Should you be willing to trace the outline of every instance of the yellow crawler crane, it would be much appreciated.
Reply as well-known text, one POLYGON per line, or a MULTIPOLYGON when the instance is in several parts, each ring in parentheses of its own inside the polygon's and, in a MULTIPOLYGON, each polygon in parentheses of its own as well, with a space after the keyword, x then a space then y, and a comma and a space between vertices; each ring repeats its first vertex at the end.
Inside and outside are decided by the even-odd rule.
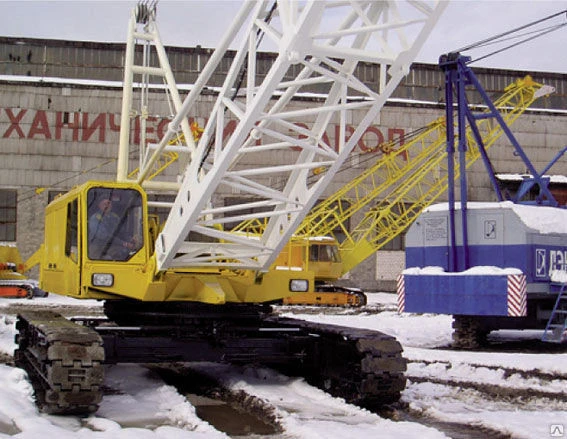
POLYGON ((288 269, 292 270, 304 267, 314 274, 314 291, 296 293, 283 299, 281 304, 288 305, 340 306, 345 307, 358 307, 366 304, 366 297, 361 289, 334 285, 334 281, 342 275, 342 265, 338 249, 338 243, 334 238, 327 236, 318 236, 309 238, 293 238, 284 248, 276 260, 275 269, 288 269))
POLYGON ((131 15, 126 47, 122 113, 116 182, 88 181, 55 200, 46 207, 44 244, 32 258, 39 263, 41 288, 78 299, 103 299, 107 319, 71 321, 53 312, 28 311, 19 315, 15 363, 27 371, 41 409, 50 413, 82 413, 95 411, 102 396, 104 363, 129 362, 208 361, 261 364, 296 373, 333 394, 367 407, 396 401, 405 385, 405 364, 400 343, 393 337, 376 331, 333 326, 283 318, 271 312, 271 304, 293 294, 314 291, 314 271, 290 254, 287 267, 277 262, 287 242, 407 72, 447 2, 439 0, 416 1, 258 1, 245 1, 185 99, 181 101, 157 28, 155 3, 141 2, 131 15), (131 116, 153 114, 149 77, 159 77, 166 85, 175 115, 158 145, 130 145, 131 116), (210 82, 219 65, 228 58, 233 62, 217 95, 200 138, 196 143, 188 123, 188 115, 198 116, 196 104, 203 94, 210 99, 210 82), (176 196, 163 227, 149 220, 149 191, 176 192, 176 196), (346 122, 354 110, 361 119, 353 135, 339 139, 339 153, 324 141, 329 122, 338 121, 340 132, 346 133, 346 122), (266 226, 256 234, 229 232, 224 225, 255 217, 248 212, 258 207, 264 210, 255 218, 268 217, 266 226), (360 60, 380 63, 380 86, 373 90, 358 80, 353 74, 360 60), (263 33, 280 49, 269 69, 257 75, 263 33), (292 98, 317 86, 327 98, 299 110, 292 98), (236 188, 246 201, 228 207, 220 202, 236 188), (161 164, 160 157, 175 151, 177 167, 161 164), (141 75, 142 97, 134 100, 135 77, 141 75), (284 189, 269 187, 273 174, 283 183, 284 189), (222 133, 229 120, 236 122, 231 133, 222 133), (327 170, 312 180, 312 171, 323 167, 327 170), (182 133, 183 146, 169 143, 182 133), (311 122, 309 128, 297 125, 298 120, 311 122), (234 94, 245 78, 246 89, 234 94), (134 167, 130 159, 136 155, 141 161, 134 167), (139 102, 142 108, 136 111, 132 103, 139 102))

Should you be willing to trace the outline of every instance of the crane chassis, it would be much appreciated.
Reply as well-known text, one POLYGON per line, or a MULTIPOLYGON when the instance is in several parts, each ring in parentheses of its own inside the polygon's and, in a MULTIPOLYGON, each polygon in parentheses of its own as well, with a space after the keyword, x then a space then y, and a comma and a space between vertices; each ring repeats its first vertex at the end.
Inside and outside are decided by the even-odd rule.
POLYGON ((15 354, 16 365, 28 371, 40 407, 44 412, 54 414, 82 414, 96 411, 103 394, 104 364, 127 363, 153 363, 205 361, 265 365, 292 375, 300 375, 312 384, 349 402, 372 409, 397 401, 405 385, 406 360, 402 356, 402 347, 395 338, 381 332, 308 322, 276 316, 267 305, 236 305, 223 307, 201 304, 118 302, 105 303, 105 311, 111 319, 85 319, 71 321, 52 311, 27 312, 20 315, 17 324, 19 346, 15 354))

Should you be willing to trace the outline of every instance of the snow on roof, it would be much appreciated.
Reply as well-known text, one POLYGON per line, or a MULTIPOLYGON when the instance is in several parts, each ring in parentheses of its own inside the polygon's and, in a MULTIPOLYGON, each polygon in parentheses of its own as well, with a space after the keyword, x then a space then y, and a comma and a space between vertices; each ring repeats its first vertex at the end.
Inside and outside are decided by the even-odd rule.
MULTIPOLYGON (((542 234, 567 234, 567 209, 545 206, 540 206, 520 204, 516 204, 509 201, 503 202, 468 202, 466 207, 470 210, 477 209, 486 209, 490 210, 501 209, 508 209, 513 210, 521 221, 528 227, 542 234)), ((438 203, 427 208, 422 212, 440 212, 449 210, 448 203, 438 203)), ((460 202, 456 202, 454 207, 460 211, 460 202)))
MULTIPOLYGON (((520 182, 525 179, 534 177, 530 174, 510 174, 503 173, 499 174, 496 174, 496 178, 502 181, 509 181, 520 182)), ((549 177, 551 183, 562 183, 567 184, 567 176, 561 175, 545 175, 542 177, 549 177)))
POLYGON ((476 266, 462 272, 445 272, 443 268, 438 266, 428 266, 423 268, 415 267, 408 268, 403 271, 403 275, 445 275, 449 276, 462 275, 478 275, 485 276, 490 275, 494 276, 509 275, 522 274, 522 271, 516 268, 502 268, 494 266, 476 266))
MULTIPOLYGON (((112 81, 96 79, 79 79, 73 78, 51 77, 28 76, 22 75, 5 75, 0 75, 0 81, 28 83, 35 83, 50 84, 64 87, 66 85, 115 88, 123 88, 123 81, 112 81)), ((430 105, 439 106, 440 102, 401 98, 389 98, 386 102, 393 103, 401 103, 415 105, 430 105)), ((555 114, 567 114, 567 110, 539 108, 534 107, 526 109, 526 113, 534 111, 555 114)), ((319 99, 323 99, 328 96, 325 94, 308 92, 296 93, 296 97, 319 99)), ((194 85, 185 83, 175 84, 179 90, 188 91, 192 89, 194 85)), ((150 89, 163 89, 167 87, 163 84, 149 84, 150 89)), ((207 89, 213 91, 220 91, 221 87, 207 86, 207 89)), ((360 99, 367 100, 367 97, 355 96, 351 96, 350 99, 360 99)), ((283 93, 275 91, 275 95, 283 93)), ((134 86, 140 86, 136 82, 134 86)), ((242 89, 239 93, 243 93, 242 89)))
MULTIPOLYGON (((79 79, 73 78, 51 77, 24 76, 22 75, 0 75, 0 81, 18 82, 25 83, 30 83, 51 84, 59 86, 74 86, 105 87, 122 89, 123 85, 123 81, 115 81, 95 79, 79 79)), ((193 85, 191 84, 177 84, 177 88, 181 90, 190 90, 193 85)), ((163 84, 150 84, 148 88, 155 89, 164 89, 167 87, 163 84)), ((135 82, 134 87, 139 86, 139 83, 135 82)))

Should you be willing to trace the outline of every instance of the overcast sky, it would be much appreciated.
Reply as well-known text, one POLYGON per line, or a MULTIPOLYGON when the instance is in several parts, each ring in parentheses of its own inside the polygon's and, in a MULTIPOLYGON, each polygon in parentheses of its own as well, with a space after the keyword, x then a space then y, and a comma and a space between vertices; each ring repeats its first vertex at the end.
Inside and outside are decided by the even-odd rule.
MULTIPOLYGON (((113 42, 124 42, 130 10, 135 6, 136 1, 78 1, 0 1, 0 36, 13 36, 113 42)), ((567 9, 567 1, 545 0, 453 0, 448 5, 439 23, 425 45, 417 60, 421 62, 436 63, 440 54, 454 50, 567 9)), ((160 0, 158 6, 158 25, 165 45, 215 47, 226 27, 239 8, 240 2, 236 0, 182 1, 160 0)), ((567 26, 535 40, 473 64, 473 66, 493 67, 528 71, 543 71, 567 73, 567 26)), ((563 15, 552 23, 567 23, 567 17, 563 15)), ((476 51, 468 53, 476 60, 484 53, 476 51)))

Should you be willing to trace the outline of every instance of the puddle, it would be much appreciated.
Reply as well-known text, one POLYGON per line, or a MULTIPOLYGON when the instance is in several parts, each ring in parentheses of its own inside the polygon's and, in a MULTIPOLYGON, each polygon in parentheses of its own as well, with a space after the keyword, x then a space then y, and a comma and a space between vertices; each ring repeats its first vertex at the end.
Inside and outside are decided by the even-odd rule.
POLYGON ((197 416, 210 424, 216 429, 223 432, 232 437, 254 438, 259 437, 279 437, 281 430, 269 416, 263 417, 261 411, 252 409, 240 403, 242 398, 221 387, 216 381, 193 370, 185 368, 176 371, 166 368, 156 368, 155 370, 165 382, 177 388, 195 408, 197 416))
POLYGON ((217 429, 231 436, 264 435, 272 435, 277 433, 276 429, 255 416, 248 413, 226 402, 194 394, 185 394, 190 403, 195 407, 197 416, 212 425, 217 429))

